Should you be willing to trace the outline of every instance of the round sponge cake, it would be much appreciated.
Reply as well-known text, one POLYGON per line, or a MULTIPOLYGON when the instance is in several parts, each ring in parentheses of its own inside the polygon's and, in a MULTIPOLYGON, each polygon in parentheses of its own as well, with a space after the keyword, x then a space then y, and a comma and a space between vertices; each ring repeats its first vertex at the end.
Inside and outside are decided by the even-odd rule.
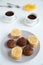
POLYGON ((11 51, 11 57, 17 60, 20 60, 22 55, 22 48, 18 46, 14 47, 11 51))
POLYGON ((28 37, 28 39, 29 43, 34 47, 36 47, 38 45, 39 41, 36 36, 32 36, 34 35, 28 37))
POLYGON ((31 46, 27 45, 23 48, 23 55, 27 56, 31 56, 32 55, 34 50, 33 49, 31 46))
POLYGON ((22 34, 20 30, 18 29, 13 29, 10 34, 11 37, 15 38, 19 38, 22 34))

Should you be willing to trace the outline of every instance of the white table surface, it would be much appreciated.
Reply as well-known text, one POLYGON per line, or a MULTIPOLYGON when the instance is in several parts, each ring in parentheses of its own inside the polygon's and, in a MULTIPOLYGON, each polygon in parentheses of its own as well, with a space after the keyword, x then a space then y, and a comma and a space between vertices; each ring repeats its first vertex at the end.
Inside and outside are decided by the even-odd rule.
MULTIPOLYGON (((7 35, 13 28, 18 28, 22 30, 26 30, 26 31, 29 31, 35 34, 39 39, 40 40, 40 50, 37 56, 35 58, 30 61, 24 63, 16 63, 14 62, 14 63, 10 62, 9 63, 4 62, 5 60, 1 57, 1 51, 0 51, 0 65, 9 65, 9 63, 11 63, 12 65, 26 65, 27 64, 27 65, 36 65, 37 64, 37 65, 43 65, 43 0, 0 0, 0 4, 3 4, 4 5, 5 4, 6 5, 7 2, 10 2, 15 4, 18 4, 18 5, 23 6, 24 4, 26 4, 26 3, 31 3, 31 2, 37 4, 37 10, 36 11, 32 11, 37 14, 39 18, 39 24, 36 25, 32 27, 26 26, 20 23, 20 19, 23 18, 28 14, 32 12, 25 12, 25 11, 23 11, 22 9, 12 8, 10 9, 10 8, 0 8, 0 18, 2 16, 3 12, 7 11, 7 10, 13 10, 14 11, 16 16, 17 16, 17 20, 12 23, 5 23, 0 19, 0 44, 5 35, 7 35), (2 60, 3 59, 3 60, 2 60), (3 64, 2 64, 3 63, 3 64)), ((0 49, 1 50, 1 49, 0 49)))

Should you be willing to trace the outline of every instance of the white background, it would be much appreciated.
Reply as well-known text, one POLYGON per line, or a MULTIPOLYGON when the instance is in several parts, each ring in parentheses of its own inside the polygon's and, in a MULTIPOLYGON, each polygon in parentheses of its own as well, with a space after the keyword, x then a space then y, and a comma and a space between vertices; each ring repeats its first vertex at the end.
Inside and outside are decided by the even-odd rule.
POLYGON ((6 3, 11 2, 9 3, 17 4, 21 6, 25 5, 23 4, 32 3, 30 2, 37 4, 37 10, 36 11, 28 12, 21 10, 23 9, 11 8, 12 9, 8 8, 0 8, 0 40, 0 44, 4 44, 2 43, 1 42, 3 40, 4 36, 8 34, 13 28, 20 28, 18 29, 29 31, 33 33, 39 38, 40 42, 40 49, 39 53, 35 58, 30 61, 23 63, 17 63, 13 62, 15 63, 9 62, 7 63, 5 62, 6 58, 5 61, 1 55, 1 51, 0 54, 0 65, 10 65, 8 64, 13 65, 27 65, 25 64, 30 65, 37 65, 35 64, 39 65, 43 65, 43 0, 0 0, 0 6, 1 4, 4 5, 5 4, 6 6, 6 3), (32 13, 32 12, 36 13, 38 15, 39 19, 39 24, 36 25, 32 27, 26 26, 23 24, 21 24, 20 19, 24 18, 24 16, 25 18, 27 14, 32 13), (1 16, 2 17, 4 12, 8 10, 13 10, 14 11, 16 16, 17 16, 17 20, 15 21, 12 22, 14 23, 5 23, 1 20, 1 16), (3 59, 3 60, 2 61, 2 59, 3 59))

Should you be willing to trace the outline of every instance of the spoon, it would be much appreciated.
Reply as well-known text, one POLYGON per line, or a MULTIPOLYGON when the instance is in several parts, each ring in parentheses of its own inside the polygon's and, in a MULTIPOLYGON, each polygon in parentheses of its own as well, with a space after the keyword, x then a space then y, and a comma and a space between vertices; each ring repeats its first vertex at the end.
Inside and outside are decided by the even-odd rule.
POLYGON ((4 7, 13 8, 11 7, 22 8, 18 5, 16 5, 9 3, 7 3, 7 7, 6 5, 0 5, 0 7, 4 7))
POLYGON ((17 8, 22 8, 18 5, 15 5, 10 3, 6 3, 9 4, 7 5, 11 7, 15 6, 17 8))
POLYGON ((5 7, 12 8, 12 6, 7 5, 9 6, 4 5, 0 5, 0 7, 5 7))

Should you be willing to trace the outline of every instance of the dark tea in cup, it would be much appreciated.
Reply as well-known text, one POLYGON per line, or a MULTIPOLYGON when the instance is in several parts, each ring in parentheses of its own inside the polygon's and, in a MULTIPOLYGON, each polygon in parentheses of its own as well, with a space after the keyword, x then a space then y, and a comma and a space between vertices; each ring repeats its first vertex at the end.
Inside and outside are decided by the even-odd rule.
POLYGON ((7 16, 13 16, 14 14, 14 12, 12 11, 8 11, 4 14, 7 16))
POLYGON ((31 15, 28 15, 28 18, 32 20, 36 19, 37 17, 37 16, 33 14, 29 14, 31 15))

